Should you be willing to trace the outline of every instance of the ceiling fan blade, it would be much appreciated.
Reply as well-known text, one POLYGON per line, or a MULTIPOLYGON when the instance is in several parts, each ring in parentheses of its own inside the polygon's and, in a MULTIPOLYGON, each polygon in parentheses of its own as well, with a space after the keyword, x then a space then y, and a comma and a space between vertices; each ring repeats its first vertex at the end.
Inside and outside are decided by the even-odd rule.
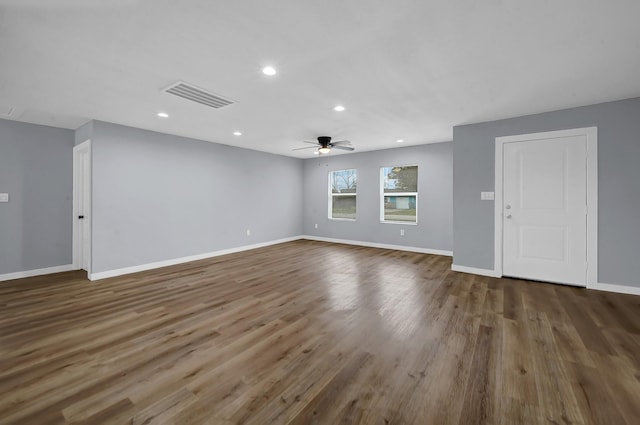
POLYGON ((335 145, 349 145, 352 143, 348 140, 342 140, 340 141, 333 142, 330 144, 335 145))
POLYGON ((292 149, 292 151, 302 150, 307 149, 313 149, 317 147, 315 146, 308 146, 310 147, 305 147, 292 149))
POLYGON ((307 141, 303 141, 303 143, 306 143, 316 145, 316 146, 320 144, 317 142, 307 141))
POLYGON ((352 147, 339 145, 335 146, 333 146, 333 148, 343 150, 352 151, 356 150, 352 147))

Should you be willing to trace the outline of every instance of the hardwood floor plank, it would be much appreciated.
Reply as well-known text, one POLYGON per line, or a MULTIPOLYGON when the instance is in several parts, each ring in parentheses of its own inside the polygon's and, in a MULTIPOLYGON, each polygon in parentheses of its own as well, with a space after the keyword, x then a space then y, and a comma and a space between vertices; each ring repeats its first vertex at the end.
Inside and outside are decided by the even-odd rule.
POLYGON ((450 257, 302 240, 89 283, 83 272, 69 272, 0 283, 0 425, 83 424, 178 424, 182 425, 295 424, 439 425, 444 424, 598 424, 635 425, 640 414, 640 297, 607 293, 514 279, 502 279, 452 272, 450 257))
POLYGON ((588 350, 607 355, 614 353, 602 333, 600 328, 593 319, 594 314, 593 310, 583 308, 584 303, 577 304, 574 298, 570 294, 578 290, 574 288, 569 291, 558 291, 558 296, 571 319, 573 325, 579 334, 585 346, 588 350))
POLYGON ((471 424, 480 423, 499 424, 501 419, 501 387, 500 359, 502 342, 501 335, 501 327, 490 327, 481 325, 475 347, 471 368, 472 372, 468 381, 463 404, 465 413, 460 419, 459 424, 471 424))
MULTIPOLYGON (((345 390, 370 363, 374 358, 369 352, 360 352, 353 356, 329 382, 305 405, 303 409, 287 422, 290 425, 308 425, 328 423, 334 423, 331 419, 335 412, 336 407, 344 400, 345 390)), ((357 402, 357 399, 346 401, 352 409, 357 402)), ((283 398, 282 401, 286 404, 287 400, 283 398)))
POLYGON ((503 323, 502 368, 502 392, 504 396, 514 400, 513 409, 519 409, 518 401, 533 407, 538 408, 539 404, 538 393, 536 386, 536 378, 532 358, 533 354, 530 347, 530 342, 525 323, 506 319, 503 323))
POLYGON ((528 324, 527 328, 532 342, 530 348, 533 353, 532 357, 538 395, 540 410, 545 420, 551 423, 562 423, 581 424, 585 422, 571 386, 568 373, 562 361, 562 357, 555 343, 551 327, 545 314, 537 311, 528 311, 528 324))
POLYGON ((600 391, 605 391, 612 396, 608 398, 614 403, 611 407, 615 406, 615 408, 626 421, 627 425, 637 423, 640 416, 640 404, 638 399, 640 396, 640 382, 631 374, 627 373, 627 365, 625 361, 617 358, 617 356, 610 356, 594 353, 593 357, 600 375, 599 383, 600 387, 600 391))
POLYGON ((600 372, 597 369, 574 363, 565 363, 570 370, 572 390, 580 407, 581 411, 589 413, 582 416, 587 424, 601 425, 625 423, 625 421, 616 408, 615 395, 602 388, 600 372))
POLYGON ((177 391, 151 404, 143 410, 135 414, 131 421, 131 425, 158 425, 162 424, 175 423, 172 418, 179 412, 190 409, 193 403, 197 401, 197 397, 192 392, 185 388, 182 388, 177 391))

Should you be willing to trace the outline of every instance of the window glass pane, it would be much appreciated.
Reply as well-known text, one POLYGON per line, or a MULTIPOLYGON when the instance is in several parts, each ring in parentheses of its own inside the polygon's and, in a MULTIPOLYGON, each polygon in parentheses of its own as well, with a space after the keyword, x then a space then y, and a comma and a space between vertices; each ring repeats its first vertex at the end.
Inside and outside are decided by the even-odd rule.
POLYGON ((356 195, 332 195, 332 218, 355 219, 356 217, 356 195))
POLYGON ((384 196, 384 221, 397 221, 416 222, 416 195, 410 195, 408 196, 384 196))
POLYGON ((329 218, 336 219, 347 219, 356 220, 356 201, 357 179, 357 169, 344 170, 333 171, 329 173, 330 195, 330 213, 329 218))
POLYGON ((331 172, 331 189, 332 193, 356 193, 357 181, 357 170, 352 169, 350 170, 345 170, 335 171, 331 172))
POLYGON ((417 192, 417 178, 418 166, 404 166, 402 167, 383 167, 383 187, 385 193, 402 192, 417 192))

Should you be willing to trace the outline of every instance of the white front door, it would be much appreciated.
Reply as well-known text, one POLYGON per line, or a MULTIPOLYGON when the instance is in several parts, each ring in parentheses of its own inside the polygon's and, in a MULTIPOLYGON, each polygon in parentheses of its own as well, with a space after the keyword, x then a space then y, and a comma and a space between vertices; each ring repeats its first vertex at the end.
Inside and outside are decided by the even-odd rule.
POLYGON ((504 143, 503 148, 503 201, 501 206, 503 215, 503 275, 544 281, 586 286, 587 260, 587 136, 578 135, 504 143))

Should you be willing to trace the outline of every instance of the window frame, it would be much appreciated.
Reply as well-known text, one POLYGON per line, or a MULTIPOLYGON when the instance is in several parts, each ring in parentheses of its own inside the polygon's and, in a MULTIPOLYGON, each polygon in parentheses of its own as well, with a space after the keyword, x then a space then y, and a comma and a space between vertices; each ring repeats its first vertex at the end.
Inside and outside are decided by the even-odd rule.
POLYGON ((345 168, 347 169, 330 170, 328 173, 328 212, 327 216, 329 220, 338 221, 344 221, 355 222, 357 219, 357 210, 358 212, 357 203, 357 193, 358 189, 357 185, 358 181, 358 168, 345 168), (332 179, 333 173, 341 172, 343 171, 355 171, 356 181, 356 187, 355 192, 351 193, 333 193, 332 179), (333 212, 333 201, 334 197, 346 197, 349 196, 354 196, 356 203, 356 210, 354 218, 334 217, 332 216, 333 212))
POLYGON ((380 223, 385 224, 417 225, 418 225, 418 203, 418 189, 419 164, 404 164, 402 165, 380 166, 379 176, 380 174, 379 189, 379 217, 380 223), (416 167, 416 192, 394 192, 385 194, 384 189, 385 177, 384 168, 393 168, 395 167, 416 167), (385 220, 385 196, 397 196, 403 197, 415 196, 415 221, 407 221, 385 220))

